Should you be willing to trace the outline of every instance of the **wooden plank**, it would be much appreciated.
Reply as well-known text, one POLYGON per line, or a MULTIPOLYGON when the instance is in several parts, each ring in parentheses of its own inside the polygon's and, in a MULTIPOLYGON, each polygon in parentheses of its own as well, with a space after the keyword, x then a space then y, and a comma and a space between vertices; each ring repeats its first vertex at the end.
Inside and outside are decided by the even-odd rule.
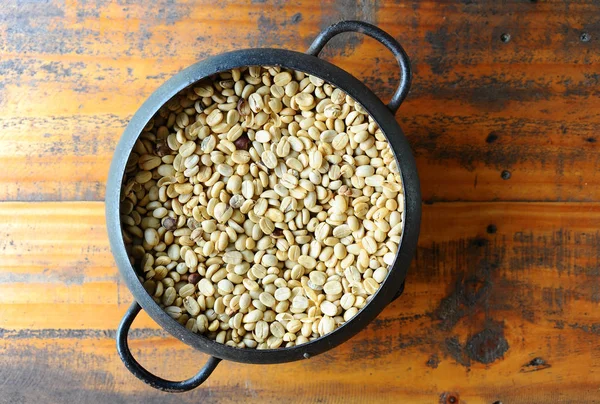
MULTIPOLYGON (((572 126, 570 135, 561 134, 564 129, 562 122, 546 119, 522 119, 499 127, 496 121, 505 121, 504 118, 486 120, 463 115, 450 117, 436 113, 429 115, 401 116, 403 126, 413 146, 421 179, 424 201, 490 200, 577 201, 591 201, 600 199, 600 175, 595 168, 599 162, 598 148, 591 123, 572 126), (502 180, 502 171, 511 172, 510 181, 502 180), (538 133, 536 127, 544 125, 548 132, 538 133)), ((73 118, 31 119, 44 126, 46 133, 38 133, 15 142, 14 137, 36 124, 32 122, 24 122, 4 131, 0 138, 1 154, 7 168, 0 173, 0 194, 4 200, 102 200, 112 152, 127 120, 109 115, 98 115, 90 119, 83 116, 73 118), (90 132, 67 129, 89 121, 90 132), (111 121, 119 123, 119 127, 109 127, 111 121)), ((8 120, 4 120, 5 127, 13 124, 8 120)))
MULTIPOLYGON (((31 401, 43 390, 45 402, 58 403, 69 399, 82 404, 102 402, 151 403, 192 403, 203 402, 236 403, 242 396, 257 402, 288 402, 377 403, 390 402, 435 403, 452 396, 469 403, 518 402, 594 402, 598 393, 598 368, 589 371, 591 359, 589 352, 569 343, 563 343, 563 348, 574 351, 569 357, 556 356, 550 367, 535 372, 525 365, 535 358, 526 352, 513 355, 511 363, 494 366, 493 370, 473 369, 469 372, 448 361, 443 361, 432 368, 426 366, 428 359, 418 348, 406 348, 390 352, 384 339, 376 357, 360 355, 362 346, 354 339, 328 354, 305 361, 276 365, 254 365, 222 362, 204 385, 190 393, 179 395, 164 393, 148 388, 126 370, 115 353, 114 341, 108 338, 84 336, 77 338, 51 339, 42 334, 42 339, 10 337, 0 340, 0 374, 3 380, 3 397, 8 401, 31 401)), ((207 359, 205 355, 196 352, 171 338, 148 337, 131 341, 134 355, 153 372, 173 379, 189 377, 197 371, 207 359)), ((578 338, 578 331, 564 330, 564 341, 580 340, 582 344, 591 345, 597 337, 578 338)))
MULTIPOLYGON (((77 55, 116 59, 115 48, 123 52, 123 57, 195 57, 202 49, 213 53, 242 46, 270 46, 284 43, 307 44, 318 29, 340 19, 357 18, 376 22, 384 27, 395 25, 408 43, 416 48, 420 39, 428 39, 428 44, 445 63, 485 64, 492 58, 520 63, 579 62, 580 56, 567 51, 569 46, 578 43, 581 30, 594 30, 592 13, 597 11, 594 0, 568 4, 558 0, 534 4, 513 0, 501 5, 491 1, 457 4, 451 1, 425 1, 412 4, 399 3, 369 2, 363 8, 349 2, 325 1, 318 6, 307 0, 297 0, 287 5, 283 3, 225 1, 215 7, 207 0, 172 3, 163 0, 156 2, 156 8, 150 10, 141 2, 124 5, 100 1, 92 8, 82 3, 51 1, 45 8, 9 0, 0 15, 11 30, 3 29, 2 53, 77 55), (510 52, 506 52, 506 47, 491 46, 499 36, 481 34, 493 31, 499 34, 501 29, 511 32, 510 52), (188 35, 180 35, 178 29, 187 29, 188 35), (228 41, 219 41, 226 31, 228 41), (507 7, 516 15, 506 14, 507 7), (557 51, 539 46, 556 47, 557 51), (165 43, 171 43, 170 47, 161 47, 165 43), (566 13, 570 20, 565 24, 566 13)), ((586 56, 597 60, 598 43, 589 41, 586 56)), ((444 64, 434 60, 426 61, 438 67, 444 64)))
MULTIPOLYGON (((415 73, 411 94, 397 117, 415 150, 425 201, 555 201, 594 201, 600 198, 596 128, 600 122, 599 78, 596 67, 600 61, 600 40, 580 41, 583 31, 598 39, 600 35, 593 2, 508 2, 502 7, 492 2, 475 3, 433 2, 393 3, 369 1, 363 6, 330 0, 318 6, 305 0, 288 4, 222 2, 218 8, 205 1, 159 2, 150 10, 141 3, 122 5, 100 1, 92 7, 74 2, 50 2, 43 8, 31 3, 9 2, 0 12, 0 157, 7 168, 0 173, 0 200, 103 200, 108 167, 115 144, 132 114, 154 89, 182 68, 208 56, 229 50, 257 46, 273 46, 304 50, 321 28, 344 17, 373 21, 399 38, 411 56, 415 73), (499 39, 502 33, 512 34, 507 44, 499 39), (500 178, 503 170, 511 173, 510 181, 500 178)), ((332 41, 324 56, 362 79, 385 99, 393 92, 397 68, 391 55, 372 39, 349 35, 332 41)))
MULTIPOLYGON (((265 403, 302 396, 310 401, 353 402, 432 402, 453 394, 467 402, 525 402, 532 398, 562 402, 593 402, 600 385, 600 315, 597 309, 600 302, 600 203, 497 203, 438 203, 424 206, 422 230, 417 255, 411 268, 404 295, 390 306, 368 327, 344 345, 309 361, 273 366, 258 366, 223 363, 203 388, 176 400, 228 402, 243 394, 265 403)), ((167 402, 174 398, 147 389, 124 369, 114 351, 115 328, 132 298, 118 278, 105 234, 102 202, 53 202, 33 203, 7 202, 0 204, 0 372, 5 396, 14 400, 44 391, 50 402, 57 402, 75 388, 79 403, 101 400, 125 400, 129 402, 167 402)), ((195 373, 205 357, 164 334, 144 313, 135 323, 132 346, 139 359, 158 374, 181 378, 195 373)))

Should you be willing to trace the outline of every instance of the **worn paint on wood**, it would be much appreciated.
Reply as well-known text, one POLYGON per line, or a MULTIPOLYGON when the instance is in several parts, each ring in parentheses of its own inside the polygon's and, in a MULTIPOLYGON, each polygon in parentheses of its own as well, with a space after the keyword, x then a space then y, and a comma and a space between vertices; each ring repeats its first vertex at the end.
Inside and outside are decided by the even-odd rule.
MULTIPOLYGON (((45 402, 238 402, 249 396, 255 401, 362 402, 596 402, 600 396, 600 183, 597 127, 600 123, 600 5, 593 1, 434 1, 330 0, 319 3, 308 1, 199 1, 111 2, 103 0, 31 2, 8 0, 0 9, 0 315, 0 402, 28 402, 44 397, 45 402), (117 273, 108 245, 102 200, 111 154, 127 122, 146 97, 168 78, 194 62, 227 50, 267 46, 305 50, 321 28, 341 19, 359 19, 375 23, 399 39, 413 60, 414 78, 412 91, 396 117, 414 148, 425 201, 421 237, 403 296, 388 307, 370 326, 344 345, 308 361, 262 367, 222 362, 205 386, 189 394, 174 396, 154 391, 137 381, 117 359, 114 341, 116 326, 133 299, 117 273)), ((346 33, 328 44, 323 56, 363 80, 384 99, 390 98, 399 77, 393 56, 372 39, 346 33)), ((131 337, 134 354, 155 373, 176 379, 192 375, 207 358, 168 336, 144 313, 135 322, 131 337)))

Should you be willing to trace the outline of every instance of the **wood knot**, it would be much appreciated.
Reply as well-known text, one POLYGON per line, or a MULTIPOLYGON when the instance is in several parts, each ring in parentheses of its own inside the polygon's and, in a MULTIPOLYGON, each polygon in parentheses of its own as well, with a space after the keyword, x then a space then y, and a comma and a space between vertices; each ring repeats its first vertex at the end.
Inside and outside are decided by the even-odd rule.
POLYGON ((470 358, 478 362, 486 364, 492 363, 503 356, 505 352, 510 348, 504 336, 502 330, 494 330, 488 328, 473 336, 467 343, 466 350, 470 358))

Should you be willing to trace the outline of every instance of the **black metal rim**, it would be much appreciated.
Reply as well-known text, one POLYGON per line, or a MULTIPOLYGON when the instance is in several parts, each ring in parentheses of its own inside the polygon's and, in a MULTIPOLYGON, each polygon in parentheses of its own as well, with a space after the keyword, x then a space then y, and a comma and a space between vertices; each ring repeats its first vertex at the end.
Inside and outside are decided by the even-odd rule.
POLYGON ((392 300, 397 291, 403 285, 410 262, 415 252, 420 228, 421 210, 421 199, 419 181, 415 163, 410 146, 392 113, 362 82, 343 70, 317 57, 294 51, 277 49, 247 49, 222 54, 192 65, 166 82, 149 97, 132 118, 118 144, 112 161, 107 184, 105 210, 111 249, 121 273, 136 300, 149 315, 168 332, 183 342, 203 352, 219 358, 238 362, 262 364, 288 362, 310 357, 328 350, 346 341, 368 325, 392 300), (125 165, 136 140, 146 124, 164 103, 185 87, 216 73, 238 67, 252 65, 276 65, 298 70, 317 76, 345 91, 369 111, 388 139, 397 158, 405 193, 404 229, 397 257, 387 278, 369 304, 350 321, 327 336, 296 347, 267 350, 240 349, 227 346, 191 332, 170 317, 155 303, 139 281, 126 253, 120 225, 119 199, 125 165))

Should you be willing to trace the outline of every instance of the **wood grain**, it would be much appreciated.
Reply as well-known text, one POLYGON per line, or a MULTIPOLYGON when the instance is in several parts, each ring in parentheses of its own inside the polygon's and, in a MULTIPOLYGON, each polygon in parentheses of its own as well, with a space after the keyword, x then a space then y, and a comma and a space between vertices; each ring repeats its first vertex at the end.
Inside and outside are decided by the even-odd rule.
MULTIPOLYGON (((600 6, 596 0, 422 1, 343 0, 245 1, 171 0, 112 2, 104 0, 34 2, 6 0, 0 11, 0 402, 95 403, 239 402, 424 403, 600 403, 600 197, 599 147, 600 102, 600 6), (128 372, 116 356, 115 329, 132 300, 109 251, 102 204, 111 155, 126 124, 145 99, 168 78, 193 63, 225 51, 250 47, 276 47, 304 51, 322 28, 341 19, 358 19, 376 24, 399 39, 411 57, 414 74, 412 90, 396 117, 414 149, 425 203, 420 241, 403 296, 384 310, 370 326, 344 345, 310 360, 268 367, 223 362, 204 386, 186 395, 172 395, 151 390, 128 372)), ((386 101, 392 94, 398 79, 396 62, 385 48, 372 39, 345 33, 327 45, 323 57, 357 76, 386 101)), ((190 377, 207 358, 169 336, 143 312, 136 320, 131 335, 134 355, 155 374, 173 378, 190 377)))
MULTIPOLYGON (((455 394, 466 402, 527 402, 548 400, 567 402, 593 401, 600 385, 600 315, 597 309, 600 301, 599 203, 445 203, 424 206, 423 223, 417 256, 411 268, 405 294, 387 308, 367 329, 341 347, 306 361, 284 365, 258 366, 223 363, 205 386, 183 398, 183 403, 206 399, 217 402, 233 402, 244 396, 263 402, 288 401, 300 394, 309 402, 377 402, 381 401, 434 402, 445 394, 455 394), (500 355, 490 347, 475 344, 482 332, 490 342, 497 338, 507 341, 508 349, 500 355)), ((50 401, 59 402, 72 388, 58 381, 65 380, 82 388, 76 394, 80 403, 119 399, 129 402, 166 402, 169 396, 150 391, 125 370, 115 353, 114 340, 116 326, 132 299, 128 291, 122 286, 109 254, 102 202, 7 202, 0 204, 0 233, 5 241, 0 246, 2 257, 0 284, 0 371, 5 397, 29 399, 43 389, 50 401)), ((136 355, 156 373, 181 378, 196 372, 205 357, 164 334, 145 314, 136 320, 132 343, 136 355)))

